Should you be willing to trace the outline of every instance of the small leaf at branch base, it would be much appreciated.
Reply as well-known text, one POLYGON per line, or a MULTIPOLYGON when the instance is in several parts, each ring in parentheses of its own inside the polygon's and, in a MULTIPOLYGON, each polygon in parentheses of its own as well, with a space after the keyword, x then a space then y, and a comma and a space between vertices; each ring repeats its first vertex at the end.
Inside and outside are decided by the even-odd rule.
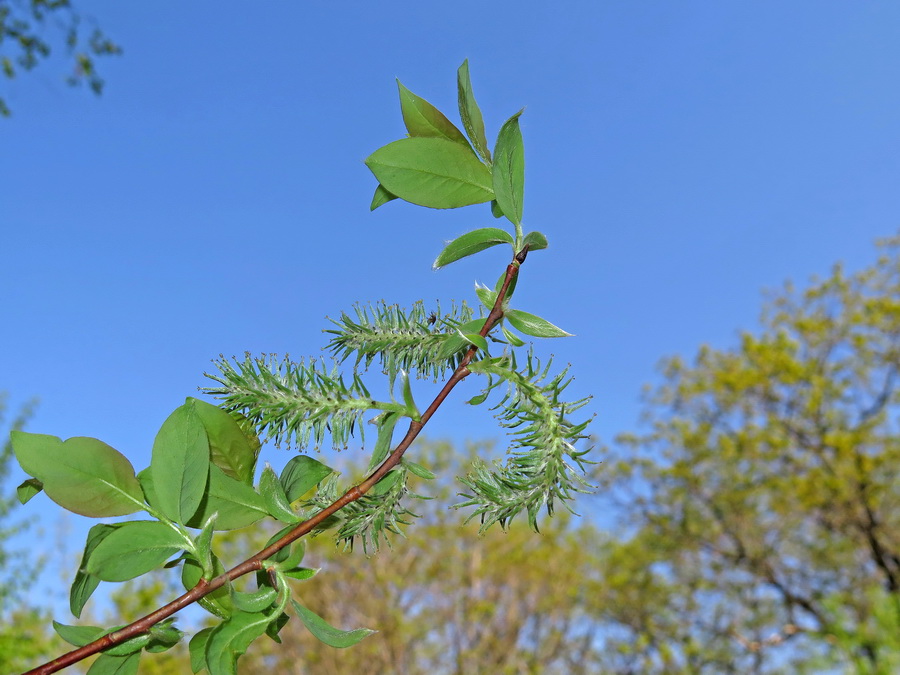
POLYGON ((503 326, 502 328, 502 332, 504 336, 510 344, 515 347, 520 347, 525 345, 525 341, 523 340, 503 326))
POLYGON ((504 315, 511 325, 522 333, 536 337, 562 337, 573 336, 571 334, 540 317, 520 310, 507 310, 504 315))
POLYGON ((415 137, 396 141, 380 148, 366 159, 366 164, 386 190, 410 203, 433 208, 455 208, 489 201, 494 198, 490 169, 480 162, 473 152, 459 144, 444 138, 415 137))
POLYGON ((497 298, 497 291, 492 291, 486 287, 476 284, 475 290, 477 295, 483 306, 485 306, 488 310, 492 310, 497 298))
POLYGON ((319 616, 292 599, 292 603, 298 616, 310 632, 319 640, 329 646, 336 648, 345 648, 356 644, 375 631, 368 629, 359 629, 347 631, 341 630, 332 626, 319 616))
POLYGON ((21 483, 16 489, 16 493, 19 503, 23 505, 43 490, 43 484, 37 478, 29 478, 21 483))
POLYGON ((481 335, 473 333, 465 333, 467 334, 459 333, 465 340, 471 344, 473 344, 486 354, 489 354, 489 348, 486 339, 481 335))
POLYGON ((376 188, 370 206, 370 211, 373 211, 383 205, 398 198, 397 196, 391 193, 379 184, 376 188))
POLYGON ((89 517, 110 517, 131 514, 141 509, 142 493, 132 465, 122 454, 103 442, 92 438, 76 437, 65 441, 53 436, 16 431, 11 431, 11 439, 15 455, 24 471, 41 482, 48 497, 67 510, 89 517))
POLYGON ((397 82, 401 105, 401 112, 409 135, 415 137, 442 137, 462 145, 468 149, 469 143, 461 131, 442 113, 434 106, 426 100, 416 95, 401 84, 398 78, 397 82))
POLYGON ((490 153, 487 142, 482 114, 474 96, 470 79, 468 63, 467 58, 458 69, 458 105, 461 119, 468 135, 479 155, 487 162, 491 161, 490 153))
POLYGON ((378 418, 378 436, 367 471, 371 471, 382 463, 387 457, 392 447, 392 440, 395 427, 401 416, 399 412, 389 412, 378 418))
POLYGON ((100 541, 89 557, 86 564, 87 572, 105 581, 125 581, 141 575, 159 566, 169 558, 184 548, 185 542, 182 535, 166 524, 156 521, 132 521, 123 524, 100 541))
POLYGON ((499 228, 480 228, 464 234, 448 243, 439 255, 433 264, 433 269, 438 269, 458 260, 494 246, 505 243, 510 245, 514 243, 512 236, 507 232, 499 228))
POLYGON ((516 225, 521 225, 523 210, 524 176, 524 149, 518 119, 523 111, 519 111, 503 125, 499 133, 494 152, 493 177, 493 187, 496 201, 506 217, 516 225))
POLYGON ((309 456, 300 455, 293 458, 287 463, 280 476, 280 480, 289 502, 295 501, 317 485, 329 475, 335 472, 334 470, 309 456))
POLYGON ((291 508, 283 487, 273 469, 267 465, 263 471, 260 480, 259 491, 265 503, 269 515, 284 523, 290 524, 300 522, 300 518, 291 508))
POLYGON ((525 235, 523 242, 523 245, 528 245, 528 250, 532 251, 544 249, 548 248, 548 242, 545 236, 541 232, 533 231, 525 235))

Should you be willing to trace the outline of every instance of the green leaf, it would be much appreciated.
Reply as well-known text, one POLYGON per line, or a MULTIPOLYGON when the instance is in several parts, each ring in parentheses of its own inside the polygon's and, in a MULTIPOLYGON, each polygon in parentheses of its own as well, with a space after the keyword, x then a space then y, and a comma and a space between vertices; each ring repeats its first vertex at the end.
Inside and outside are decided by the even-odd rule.
POLYGON ((486 318, 478 318, 457 326, 457 333, 448 335, 437 357, 441 359, 449 358, 461 350, 467 348, 470 343, 465 337, 466 334, 480 333, 485 324, 486 318))
POLYGON ((405 414, 414 420, 418 421, 420 414, 414 400, 411 388, 410 379, 408 374, 405 370, 401 370, 399 374, 400 374, 402 393, 404 401, 404 405, 406 406, 405 414))
POLYGON ((460 115, 466 132, 479 155, 487 162, 491 161, 490 153, 487 142, 482 114, 477 104, 472 89, 467 58, 458 69, 458 103, 460 115))
POLYGON ((186 542, 181 534, 168 525, 155 521, 132 521, 122 524, 100 541, 89 557, 86 567, 89 573, 105 581, 123 581, 137 577, 159 566, 169 558, 184 548, 186 542))
POLYGON ((313 568, 297 567, 293 569, 283 571, 284 575, 297 580, 308 580, 317 574, 320 568, 313 568))
POLYGON ((490 169, 479 161, 471 151, 459 144, 443 138, 431 138, 415 137, 396 141, 380 148, 366 159, 367 165, 386 190, 411 203, 432 208, 455 208, 489 201, 494 197, 490 169))
POLYGON ((271 619, 266 614, 241 612, 234 615, 213 630, 206 642, 205 659, 210 675, 236 675, 236 665, 238 657, 244 654, 251 643, 259 637, 265 634, 266 628, 271 619))
MULTIPOLYGON (((301 538, 282 548, 263 562, 263 568, 274 567, 280 569, 284 569, 296 566, 301 562, 305 554, 305 544, 301 538)), ((282 538, 294 529, 294 525, 288 525, 270 537, 264 547, 267 548, 282 538)), ((260 577, 260 580, 265 582, 266 577, 260 577)))
POLYGON ((21 483, 16 490, 17 498, 20 504, 24 505, 31 499, 43 490, 43 484, 37 478, 29 478, 21 483))
POLYGON ((157 435, 153 445, 150 471, 159 510, 168 518, 178 523, 185 523, 197 510, 206 488, 210 463, 210 448, 207 434, 195 407, 190 401, 176 409, 166 420, 157 435))
POLYGON ((528 245, 529 251, 533 251, 548 248, 548 242, 545 236, 541 232, 533 231, 525 235, 523 242, 523 245, 528 245))
POLYGON ((284 489, 273 469, 267 464, 261 475, 259 490, 269 515, 284 523, 298 523, 302 519, 292 510, 284 489))
POLYGON ((492 291, 486 287, 476 283, 475 290, 477 295, 483 306, 492 311, 497 298, 497 291, 492 291))
POLYGON ((506 217, 517 226, 521 224, 523 209, 524 177, 524 148, 518 120, 523 111, 519 111, 503 125, 499 133, 494 152, 493 177, 493 188, 498 205, 506 217))
POLYGON ((548 338, 573 336, 571 334, 549 322, 535 315, 519 310, 510 309, 505 312, 504 315, 511 325, 522 333, 536 337, 543 337, 548 338))
POLYGON ((510 331, 504 326, 502 328, 502 332, 504 336, 510 344, 515 347, 520 347, 525 345, 525 341, 510 331))
POLYGON ((512 236, 504 230, 497 228, 481 228, 464 234, 448 243, 439 255, 433 264, 433 269, 438 269, 458 260, 494 246, 505 243, 510 245, 514 243, 512 236))
POLYGON ((262 611, 269 607, 276 601, 278 593, 273 587, 264 588, 252 593, 242 592, 236 591, 232 589, 231 597, 235 607, 239 610, 243 612, 253 613, 262 611))
POLYGON ((216 522, 217 514, 212 514, 203 525, 200 533, 196 536, 194 540, 196 552, 199 557, 199 561, 205 571, 211 572, 213 568, 212 565, 212 557, 211 544, 216 522))
POLYGON ((189 642, 189 647, 191 670, 195 674, 207 667, 206 660, 206 649, 208 641, 212 633, 216 629, 213 627, 209 627, 201 630, 194 635, 189 642))
POLYGON ((69 600, 71 613, 76 617, 80 617, 84 606, 100 582, 99 578, 88 573, 86 568, 87 562, 96 548, 104 539, 121 526, 121 524, 99 524, 92 527, 89 531, 81 560, 70 590, 69 600))
POLYGON ((287 463, 280 476, 280 481, 289 502, 293 502, 301 497, 335 471, 322 463, 306 455, 300 455, 293 458, 287 463))
POLYGON ((466 404, 473 405, 473 406, 482 404, 487 398, 490 392, 489 390, 484 392, 468 400, 466 404))
POLYGON ((336 648, 345 648, 356 644, 375 631, 368 629, 359 629, 348 631, 341 630, 332 626, 319 616, 292 599, 292 603, 298 616, 313 636, 329 646, 336 648))
POLYGON ((200 399, 188 398, 187 402, 192 405, 206 432, 209 443, 210 461, 221 469, 226 475, 252 486, 257 460, 261 447, 258 437, 254 434, 246 432, 236 417, 236 413, 231 414, 218 407, 200 399))
POLYGON ((401 471, 395 470, 391 470, 373 486, 369 493, 373 496, 378 496, 386 494, 398 482, 401 477, 401 471))
MULTIPOLYGON (((503 304, 504 308, 507 305, 513 294, 516 288, 518 279, 518 274, 512 278, 512 279, 507 288, 506 295, 503 304)), ((495 290, 498 294, 501 289, 505 280, 506 274, 502 273, 495 285, 495 290)))
POLYGON ((416 95, 406 88, 398 79, 397 81, 400 99, 402 116, 409 135, 415 137, 442 137, 461 144, 469 150, 469 143, 461 131, 434 106, 426 100, 416 95))
POLYGON ((417 476, 426 480, 432 480, 436 478, 434 473, 422 466, 414 462, 403 459, 403 465, 407 467, 410 472, 417 476))
POLYGON ((209 471, 209 485, 196 513, 185 523, 191 527, 201 528, 211 515, 218 513, 214 527, 217 531, 238 529, 254 523, 268 515, 263 499, 253 488, 228 476, 215 465, 211 465, 209 471))
POLYGON ((142 652, 138 651, 126 656, 114 656, 107 653, 100 654, 87 671, 87 675, 136 675, 138 672, 141 653, 142 652))
POLYGON ((282 641, 279 634, 282 629, 288 622, 290 617, 286 613, 282 612, 273 620, 267 625, 265 634, 278 644, 282 644, 282 641))
POLYGON ((369 472, 381 464, 387 457, 392 447, 392 440, 395 427, 401 416, 399 412, 388 412, 378 418, 378 435, 371 459, 368 468, 369 472))
POLYGON ((460 333, 467 342, 476 346, 486 354, 489 354, 488 344, 485 338, 479 334, 471 333, 464 334, 460 333))
POLYGON ((170 649, 179 643, 184 636, 183 632, 174 627, 174 618, 164 621, 151 627, 149 631, 150 641, 145 650, 150 653, 158 653, 170 649))
MULTIPOLYGON (((199 562, 190 556, 185 557, 182 569, 181 578, 182 583, 186 590, 191 590, 199 583, 202 578, 210 579, 225 572, 224 567, 215 555, 211 554, 212 563, 210 572, 205 573, 199 562)), ((235 609, 230 594, 231 583, 226 584, 198 600, 198 604, 212 614, 220 618, 227 618, 233 614, 235 609)))
POLYGON ((54 620, 52 624, 54 631, 66 642, 73 646, 80 647, 92 642, 106 633, 106 629, 100 627, 85 625, 68 625, 60 623, 54 620))
POLYGON ((370 212, 385 204, 398 198, 397 196, 391 193, 379 184, 376 188, 370 206, 370 212))
POLYGON ((42 482, 44 490, 48 497, 67 510, 89 517, 109 517, 125 515, 138 511, 142 502, 142 494, 131 463, 119 452, 97 439, 81 437, 71 438, 64 442, 53 436, 12 431, 11 440, 16 457, 25 472, 42 482))
POLYGON ((504 217, 504 213, 495 199, 490 202, 491 211, 492 215, 496 218, 500 218, 504 217))

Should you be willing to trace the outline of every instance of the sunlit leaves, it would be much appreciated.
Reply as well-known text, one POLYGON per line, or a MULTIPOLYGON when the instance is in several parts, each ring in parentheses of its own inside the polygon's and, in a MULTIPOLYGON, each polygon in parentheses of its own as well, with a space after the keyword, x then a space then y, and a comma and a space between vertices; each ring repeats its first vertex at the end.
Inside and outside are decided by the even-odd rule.
POLYGON ((177 409, 166 419, 154 441, 150 469, 153 480, 157 506, 165 516, 178 523, 184 523, 195 513, 205 492, 209 469, 210 448, 205 428, 195 410, 195 406, 189 401, 177 409))
POLYGON ((523 209, 524 179, 524 148, 518 119, 523 111, 519 111, 502 126, 495 146, 492 175, 493 179, 493 188, 498 205, 506 217, 517 226, 521 225, 523 209))
POLYGON ((329 475, 333 473, 333 469, 313 458, 305 455, 299 455, 288 462, 282 471, 280 481, 288 501, 292 502, 300 498, 329 475))
POLYGON ((204 651, 205 663, 210 675, 236 675, 238 657, 245 653, 250 644, 256 639, 265 634, 266 629, 272 618, 261 612, 238 612, 213 629, 205 639, 204 651))
POLYGON ((376 631, 368 629, 342 630, 332 626, 319 616, 310 610, 304 607, 294 600, 291 600, 297 615, 311 633, 322 642, 332 647, 339 648, 350 647, 376 631))
POLYGON ((209 486, 201 501, 198 509, 186 524, 192 527, 201 527, 212 515, 216 513, 215 530, 227 530, 236 529, 253 524, 268 514, 263 498, 250 486, 228 476, 215 465, 210 465, 209 486))
POLYGON ((131 463, 119 452, 97 439, 82 437, 71 438, 64 442, 53 436, 13 431, 11 437, 15 455, 24 471, 40 481, 46 494, 55 502, 67 510, 89 517, 109 517, 129 514, 140 510, 142 494, 131 463))
POLYGON ((451 263, 491 247, 504 243, 512 245, 514 243, 511 235, 504 230, 497 228, 481 228, 469 232, 453 240, 446 245, 433 264, 433 269, 438 269, 451 263))
POLYGON ((547 248, 549 244, 546 237, 541 232, 533 231, 525 235, 523 242, 523 245, 527 245, 529 251, 541 250, 547 248))
POLYGON ((366 164, 386 190, 400 198, 417 205, 440 209, 455 208, 489 201, 494 198, 490 168, 486 166, 466 147, 444 138, 413 137, 396 141, 380 148, 366 159, 366 164))
POLYGON ((398 198, 397 196, 392 194, 381 185, 379 184, 376 188, 370 206, 370 212, 385 204, 398 198))
POLYGON ((205 429, 209 442, 210 461, 217 466, 227 475, 248 484, 252 484, 257 458, 261 448, 259 438, 243 429, 239 422, 240 416, 233 414, 229 414, 220 408, 205 401, 189 397, 187 401, 191 406, 205 429))
POLYGON ((108 536, 118 528, 121 524, 99 524, 92 527, 88 533, 83 554, 71 588, 69 598, 70 610, 74 616, 80 617, 84 606, 100 582, 100 578, 87 572, 86 564, 96 547, 108 536))
POLYGON ((426 100, 414 94, 401 84, 399 80, 397 81, 401 105, 401 112, 409 135, 415 137, 442 137, 462 145, 467 148, 469 147, 467 140, 461 131, 454 125, 436 108, 426 100))
POLYGON ((548 321, 530 313, 519 310, 510 309, 505 312, 504 316, 514 328, 527 335, 546 338, 557 337, 568 337, 572 335, 548 321))
POLYGON ((459 68, 457 73, 458 105, 461 118, 465 129, 476 150, 483 160, 489 163, 491 159, 486 137, 482 114, 475 99, 471 83, 467 59, 459 68))
POLYGON ((132 521, 121 525, 102 539, 90 555, 86 566, 88 573, 106 581, 123 581, 137 577, 157 567, 185 547, 184 536, 167 524, 154 521, 132 521))

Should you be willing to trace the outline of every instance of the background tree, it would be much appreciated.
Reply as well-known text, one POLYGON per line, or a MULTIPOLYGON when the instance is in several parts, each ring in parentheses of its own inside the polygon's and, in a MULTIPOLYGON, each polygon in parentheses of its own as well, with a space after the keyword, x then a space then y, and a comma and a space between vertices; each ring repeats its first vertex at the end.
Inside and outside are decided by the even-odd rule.
POLYGON ((602 474, 630 514, 630 534, 605 563, 605 580, 595 588, 603 615, 615 628, 604 652, 620 654, 614 672, 771 673, 819 672, 827 664, 862 673, 893 673, 900 667, 900 439, 898 435, 900 344, 900 238, 882 243, 883 253, 874 266, 849 276, 837 265, 829 278, 800 293, 789 286, 774 298, 763 316, 760 334, 742 333, 738 347, 722 351, 703 346, 691 365, 675 357, 664 364, 665 381, 651 395, 647 415, 652 432, 623 438, 617 457, 602 474))
MULTIPOLYGON (((95 62, 97 57, 120 54, 122 49, 107 37, 92 18, 77 11, 68 0, 1 0, 0 5, 0 68, 7 79, 15 78, 20 73, 30 71, 51 56, 54 44, 63 45, 70 63, 70 70, 65 82, 71 85, 85 83, 97 96, 102 92, 104 81, 97 72, 95 62)), ((0 95, 0 115, 9 116, 11 112, 4 98, 0 95)))
MULTIPOLYGON (((14 509, 18 504, 13 490, 8 490, 7 481, 13 456, 11 443, 7 439, 0 447, 0 672, 14 672, 25 668, 32 661, 52 655, 63 643, 46 628, 48 620, 46 610, 37 603, 31 601, 29 594, 39 569, 26 557, 25 552, 11 548, 9 539, 30 525, 28 521, 14 520, 14 509)), ((0 392, 0 427, 3 431, 2 437, 7 438, 10 430, 22 428, 31 414, 33 404, 27 404, 13 417, 7 421, 6 415, 8 408, 5 395, 0 392)))

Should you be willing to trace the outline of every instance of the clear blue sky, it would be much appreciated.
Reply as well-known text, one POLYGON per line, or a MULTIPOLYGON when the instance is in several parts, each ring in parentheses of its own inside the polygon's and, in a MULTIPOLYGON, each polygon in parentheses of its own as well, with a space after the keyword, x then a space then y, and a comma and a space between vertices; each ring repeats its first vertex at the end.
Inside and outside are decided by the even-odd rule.
MULTIPOLYGON (((108 86, 101 99, 63 85, 61 69, 50 64, 2 87, 15 117, 0 121, 0 222, 4 308, 1 385, 17 403, 36 395, 42 400, 29 430, 63 436, 98 436, 145 467, 156 430, 168 413, 206 382, 201 375, 218 353, 319 353, 326 320, 357 301, 474 300, 473 281, 494 281, 507 261, 499 248, 435 273, 429 268, 443 241, 471 228, 495 224, 485 206, 435 212, 397 202, 368 213, 374 179, 361 161, 376 148, 403 135, 394 78, 455 117, 455 68, 467 57, 490 137, 521 106, 526 151, 525 226, 546 233, 552 248, 528 257, 517 292, 518 305, 578 334, 542 349, 573 365, 572 396, 593 394, 594 431, 606 440, 637 425, 640 390, 664 355, 693 353, 702 342, 725 347, 757 323, 762 289, 827 272, 840 259, 853 270, 873 260, 873 239, 896 233, 900 219, 900 2, 630 2, 401 2, 267 3, 263 6, 221 0, 189 3, 76 2, 125 48, 123 57, 99 61, 108 86)), ((486 411, 452 403, 430 424, 429 436, 462 440, 501 436, 486 411)), ((42 496, 34 505, 38 513, 56 513, 42 496)), ((270 449, 268 460, 282 465, 285 452, 270 449)), ((71 525, 79 537, 90 523, 78 518, 71 525)), ((475 393, 477 384, 468 382, 458 401, 475 393)))

